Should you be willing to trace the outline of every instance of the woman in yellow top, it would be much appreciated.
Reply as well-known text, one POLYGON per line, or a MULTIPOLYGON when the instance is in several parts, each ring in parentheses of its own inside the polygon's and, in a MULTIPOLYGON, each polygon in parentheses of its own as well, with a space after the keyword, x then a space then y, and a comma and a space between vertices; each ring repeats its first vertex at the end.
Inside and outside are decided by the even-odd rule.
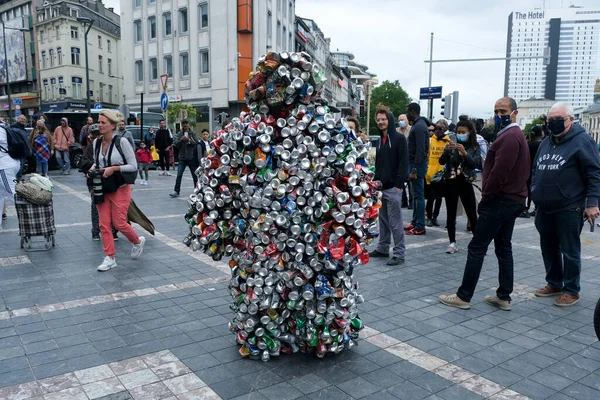
POLYGON ((439 214, 442 202, 442 194, 432 190, 431 179, 435 174, 444 168, 439 162, 439 158, 443 153, 445 148, 450 141, 450 137, 447 133, 448 127, 448 123, 443 119, 437 120, 433 134, 430 139, 428 168, 425 179, 425 196, 427 200, 426 207, 427 227, 439 226, 437 219, 439 214))

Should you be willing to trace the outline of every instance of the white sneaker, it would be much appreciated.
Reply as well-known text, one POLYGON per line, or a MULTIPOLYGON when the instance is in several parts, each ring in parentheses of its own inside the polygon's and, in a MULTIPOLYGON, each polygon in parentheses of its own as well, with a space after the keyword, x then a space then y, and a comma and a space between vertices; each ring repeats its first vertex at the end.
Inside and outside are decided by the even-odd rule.
POLYGON ((147 183, 147 181, 143 179, 142 178, 141 185, 146 185, 147 183))
POLYGON ((115 259, 108 256, 107 255, 104 259, 102 264, 97 267, 97 270, 102 272, 103 271, 107 271, 117 266, 116 260, 115 259))
POLYGON ((140 257, 143 252, 143 248, 145 243, 145 238, 144 236, 140 236, 139 238, 141 243, 133 245, 131 252, 131 257, 134 259, 140 257))
POLYGON ((452 242, 447 248, 446 251, 447 254, 453 254, 458 251, 458 250, 456 242, 452 242))
POLYGON ((172 175, 168 170, 166 173, 167 176, 172 176, 172 175))

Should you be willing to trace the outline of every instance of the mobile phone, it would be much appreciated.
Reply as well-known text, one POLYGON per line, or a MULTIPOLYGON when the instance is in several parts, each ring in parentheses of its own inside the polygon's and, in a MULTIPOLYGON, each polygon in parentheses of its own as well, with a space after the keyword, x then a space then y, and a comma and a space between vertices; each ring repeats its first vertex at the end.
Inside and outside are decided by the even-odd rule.
POLYGON ((457 143, 457 140, 456 135, 450 135, 450 138, 453 143, 457 143))

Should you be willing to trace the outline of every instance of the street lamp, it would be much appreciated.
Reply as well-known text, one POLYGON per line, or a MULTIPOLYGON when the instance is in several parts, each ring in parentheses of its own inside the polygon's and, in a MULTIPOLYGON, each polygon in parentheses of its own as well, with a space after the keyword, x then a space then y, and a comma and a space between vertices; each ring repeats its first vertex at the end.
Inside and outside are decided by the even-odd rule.
POLYGON ((10 27, 6 28, 4 20, 2 22, 3 45, 4 51, 4 66, 6 82, 6 87, 8 106, 8 120, 10 125, 12 121, 11 115, 12 111, 11 100, 10 81, 9 78, 8 61, 8 57, 6 43, 6 36, 5 29, 11 30, 15 30, 23 32, 27 32, 30 30, 26 28, 14 28, 10 27))
POLYGON ((94 22, 91 18, 85 17, 78 17, 77 21, 84 24, 85 33, 84 36, 85 44, 85 48, 86 78, 86 104, 88 116, 89 118, 91 115, 91 111, 90 96, 89 73, 89 69, 88 46, 88 34, 94 22))

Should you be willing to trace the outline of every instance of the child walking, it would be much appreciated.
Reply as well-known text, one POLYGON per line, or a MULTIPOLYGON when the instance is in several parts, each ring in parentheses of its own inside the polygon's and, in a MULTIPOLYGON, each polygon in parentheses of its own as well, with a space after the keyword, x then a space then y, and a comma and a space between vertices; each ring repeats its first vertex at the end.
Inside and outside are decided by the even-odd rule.
POLYGON ((38 120, 35 128, 31 133, 29 138, 37 164, 37 172, 43 176, 47 176, 48 172, 48 161, 54 153, 54 142, 53 137, 44 123, 40 120, 38 120))
POLYGON ((148 171, 150 166, 153 161, 152 154, 150 150, 146 146, 146 142, 140 142, 140 148, 136 151, 135 155, 138 162, 138 167, 140 175, 141 181, 141 185, 148 185, 148 175, 149 177, 148 171))

